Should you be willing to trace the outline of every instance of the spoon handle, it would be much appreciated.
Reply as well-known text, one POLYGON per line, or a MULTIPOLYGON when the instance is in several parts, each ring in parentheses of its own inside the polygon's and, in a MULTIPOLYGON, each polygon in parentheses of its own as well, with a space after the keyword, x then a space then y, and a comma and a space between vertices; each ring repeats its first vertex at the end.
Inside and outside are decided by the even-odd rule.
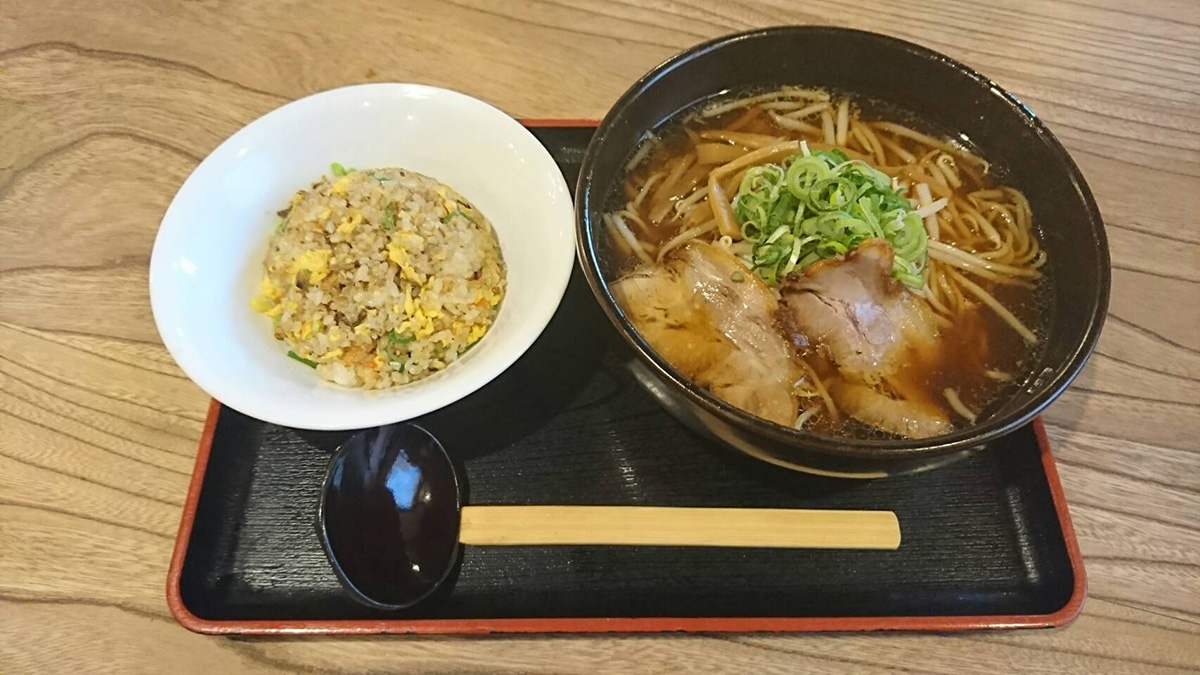
POLYGON ((639 545, 790 548, 897 549, 902 539, 895 512, 874 511, 604 506, 467 506, 462 508, 459 542, 470 545, 639 545))

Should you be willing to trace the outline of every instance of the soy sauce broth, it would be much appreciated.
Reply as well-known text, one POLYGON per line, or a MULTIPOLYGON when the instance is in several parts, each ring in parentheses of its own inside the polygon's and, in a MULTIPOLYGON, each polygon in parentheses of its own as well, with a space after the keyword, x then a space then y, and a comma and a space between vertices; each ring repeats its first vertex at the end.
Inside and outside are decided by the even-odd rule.
MULTIPOLYGON (((965 273, 966 277, 992 295, 1040 338, 1036 344, 1028 344, 1012 327, 982 303, 974 300, 974 309, 960 313, 950 326, 940 329, 941 341, 935 357, 928 361, 914 359, 904 362, 893 378, 906 392, 920 392, 921 397, 944 412, 958 429, 971 424, 952 409, 942 392, 954 390, 964 405, 982 419, 1000 407, 1014 391, 1023 386, 1039 363, 1052 313, 1052 261, 1048 261, 1032 288, 1000 284, 965 273)), ((655 146, 615 189, 608 203, 610 212, 623 208, 636 197, 649 178, 668 172, 699 142, 718 142, 698 139, 699 133, 710 130, 727 130, 806 141, 813 150, 828 147, 820 135, 780 128, 758 105, 706 119, 698 119, 699 105, 680 114, 655 130, 655 146)), ((804 425, 804 429, 822 434, 863 438, 889 438, 894 436, 842 415, 836 424, 819 400, 800 399, 800 412, 815 406, 818 410, 804 425)), ((668 215, 654 225, 651 210, 658 184, 650 189, 634 212, 650 227, 636 229, 637 237, 657 248, 697 222, 697 218, 686 220, 668 215)), ((902 111, 879 101, 862 101, 861 121, 896 121, 968 152, 973 151, 945 130, 930 129, 902 111)), ((1006 184, 1004 167, 991 166, 987 172, 960 172, 963 185, 952 189, 953 196, 964 200, 972 192, 997 189, 1006 184)), ((633 253, 606 237, 608 266, 614 280, 643 263, 633 253)), ((837 377, 837 369, 820 348, 797 348, 797 353, 821 378, 837 377)), ((889 135, 888 142, 917 157, 932 151, 930 146, 905 136, 889 135)), ((678 184, 704 186, 708 174, 694 165, 683 173, 678 184)), ((973 240, 947 242, 974 253, 981 242, 973 240)), ((1041 233, 1034 214, 1032 235, 1041 240, 1041 233)), ((862 144, 848 144, 848 149, 863 152, 862 144)), ((887 158, 895 163, 898 155, 889 151, 887 158)), ((711 233, 701 238, 710 241, 716 237, 711 233)))

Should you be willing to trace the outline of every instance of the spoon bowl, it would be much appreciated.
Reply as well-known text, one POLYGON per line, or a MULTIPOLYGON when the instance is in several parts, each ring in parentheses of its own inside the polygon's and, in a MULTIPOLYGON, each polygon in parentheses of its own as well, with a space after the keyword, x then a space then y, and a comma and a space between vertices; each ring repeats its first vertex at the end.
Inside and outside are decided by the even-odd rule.
POLYGON ((380 609, 400 609, 411 607, 432 594, 451 572, 458 554, 461 506, 459 485, 454 468, 443 446, 432 434, 416 424, 402 423, 366 430, 348 439, 331 459, 323 485, 317 518, 318 533, 336 575, 357 600, 380 609))

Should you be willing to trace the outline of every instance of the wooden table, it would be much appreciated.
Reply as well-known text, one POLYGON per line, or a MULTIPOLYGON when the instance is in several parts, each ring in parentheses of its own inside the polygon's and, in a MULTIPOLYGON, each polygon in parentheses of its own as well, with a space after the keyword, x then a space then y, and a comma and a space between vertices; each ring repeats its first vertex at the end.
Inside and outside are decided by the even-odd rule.
POLYGON ((576 0, 307 3, 127 0, 91 4, 51 0, 0 3, 0 672, 434 672, 525 673, 925 671, 942 672, 1173 672, 1200 668, 1200 268, 1200 9, 1195 0, 1073 0, 1066 2, 860 2, 679 1, 644 10, 631 1, 576 0), (779 23, 828 23, 878 30, 927 45, 975 66, 1024 99, 1056 132, 1084 170, 1106 218, 1113 259, 1112 308, 1098 350, 1082 376, 1045 415, 1090 577, 1090 596, 1078 621, 1056 631, 954 635, 683 636, 482 638, 222 639, 188 633, 166 614, 164 578, 208 400, 165 353, 151 318, 146 279, 152 240, 170 198, 199 160, 238 127, 289 100, 324 89, 366 81, 419 81, 451 87, 485 99, 518 116, 598 118, 634 79, 664 58, 698 41, 744 28, 779 23))

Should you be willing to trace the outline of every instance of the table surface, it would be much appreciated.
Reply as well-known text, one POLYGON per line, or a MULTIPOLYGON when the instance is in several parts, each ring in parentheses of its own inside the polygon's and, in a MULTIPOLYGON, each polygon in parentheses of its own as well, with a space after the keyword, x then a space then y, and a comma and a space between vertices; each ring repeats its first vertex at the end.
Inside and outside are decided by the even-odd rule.
POLYGON ((670 1, 648 10, 629 0, 484 0, 315 3, 10 0, 0 4, 0 670, 9 673, 89 672, 260 672, 619 673, 648 671, 737 672, 1171 672, 1200 669, 1200 266, 1200 7, 1195 0, 929 1, 898 4, 875 2, 670 1), (289 100, 328 88, 369 81, 417 81, 457 88, 519 117, 599 118, 630 83, 652 66, 693 43, 736 30, 779 23, 826 23, 881 31, 943 51, 988 75, 1029 103, 1066 145, 1090 182, 1107 224, 1114 268, 1111 309, 1097 352, 1079 379, 1045 414, 1090 580, 1090 594, 1079 619, 1060 630, 950 635, 879 635, 224 639, 190 634, 169 617, 163 596, 166 571, 208 401, 169 358, 155 329, 148 302, 147 267, 157 224, 174 193, 201 158, 242 125, 289 100))

